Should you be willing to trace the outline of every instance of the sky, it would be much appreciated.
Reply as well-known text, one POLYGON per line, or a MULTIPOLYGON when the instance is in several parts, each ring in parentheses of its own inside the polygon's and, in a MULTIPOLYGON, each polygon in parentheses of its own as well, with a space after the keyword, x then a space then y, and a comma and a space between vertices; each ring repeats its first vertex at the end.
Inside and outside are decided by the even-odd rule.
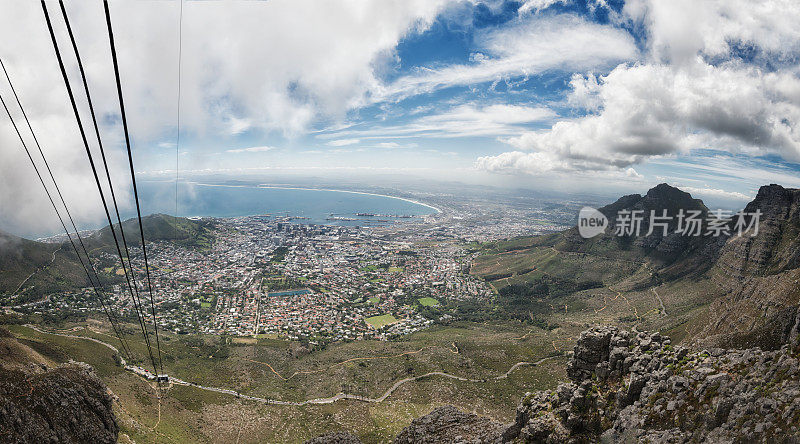
MULTIPOLYGON (((268 178, 278 174, 367 174, 375 180, 388 173, 506 187, 613 194, 641 192, 664 181, 704 199, 742 207, 764 183, 800 187, 800 4, 792 0, 628 0, 532 0, 520 1, 436 0, 311 0, 110 2, 138 178, 167 180, 197 177, 217 173, 268 178)), ((86 197, 94 185, 38 2, 0 1, 0 53, 70 205, 82 222, 101 219, 99 199, 86 197)), ((109 49, 101 2, 67 2, 67 9, 81 51, 121 201, 130 206, 127 167, 109 49)), ((49 205, 6 116, 0 114, 0 227, 9 228, 43 224, 43 209, 49 205)), ((50 2, 50 11, 74 87, 80 82, 57 4, 50 2)), ((0 94, 8 101, 11 92, 3 79, 0 94)))

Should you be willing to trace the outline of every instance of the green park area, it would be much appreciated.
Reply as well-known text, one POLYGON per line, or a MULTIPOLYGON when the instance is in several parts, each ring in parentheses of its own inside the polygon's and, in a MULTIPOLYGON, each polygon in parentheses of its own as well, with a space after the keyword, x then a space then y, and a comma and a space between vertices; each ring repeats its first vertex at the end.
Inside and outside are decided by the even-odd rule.
POLYGON ((398 320, 390 314, 384 314, 386 315, 375 316, 364 319, 369 325, 375 328, 378 328, 395 323, 398 320))
POLYGON ((419 298, 418 301, 422 306, 435 306, 439 305, 439 301, 433 298, 429 297, 425 297, 423 298, 419 298))

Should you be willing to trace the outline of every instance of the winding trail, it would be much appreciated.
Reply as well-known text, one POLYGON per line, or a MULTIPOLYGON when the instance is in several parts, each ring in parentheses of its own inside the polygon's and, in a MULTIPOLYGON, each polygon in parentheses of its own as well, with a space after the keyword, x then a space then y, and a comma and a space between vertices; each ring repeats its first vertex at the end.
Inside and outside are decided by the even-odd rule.
POLYGON ((76 339, 82 339, 92 341, 99 344, 104 346, 110 349, 116 353, 119 353, 119 350, 114 346, 110 344, 100 340, 91 337, 51 332, 43 330, 31 324, 25 324, 24 326, 40 333, 45 334, 58 336, 76 339))
MULTIPOLYGON (((193 387, 201 390, 234 396, 240 399, 273 405, 296 406, 303 406, 311 404, 330 404, 343 400, 354 400, 369 403, 379 403, 384 401, 403 385, 415 381, 434 376, 443 377, 463 382, 482 383, 507 379, 513 371, 522 366, 537 366, 546 361, 559 357, 560 355, 546 357, 534 362, 521 361, 513 365, 503 374, 487 379, 472 379, 437 371, 403 379, 396 382, 378 398, 373 398, 340 392, 334 396, 308 399, 303 401, 287 401, 246 395, 231 389, 206 386, 182 380, 171 375, 169 379, 171 384, 193 387)), ((40 333, 76 339, 89 340, 102 345, 118 353, 118 349, 110 344, 90 337, 44 331, 33 325, 27 324, 25 326, 40 333)), ((128 365, 125 369, 145 379, 148 372, 146 370, 128 365)), ((371 359, 369 358, 354 358, 334 365, 338 365, 360 359, 371 359)), ((272 371, 280 376, 269 364, 261 363, 270 367, 272 371)), ((404 353, 418 353, 426 348, 417 351, 404 353)))

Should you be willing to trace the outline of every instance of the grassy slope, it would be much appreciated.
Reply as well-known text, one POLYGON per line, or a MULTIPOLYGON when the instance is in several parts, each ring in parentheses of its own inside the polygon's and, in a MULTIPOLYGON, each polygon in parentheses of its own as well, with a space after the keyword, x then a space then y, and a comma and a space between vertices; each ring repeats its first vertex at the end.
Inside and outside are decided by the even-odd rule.
MULTIPOLYGON (((183 245, 204 248, 210 247, 213 237, 210 231, 212 224, 206 221, 199 221, 162 214, 156 214, 143 217, 142 222, 146 241, 163 240, 171 240, 183 245)), ((113 238, 110 227, 105 227, 91 236, 89 242, 92 248, 102 248, 107 251, 117 253, 113 246, 113 238)), ((124 230, 126 239, 129 244, 138 246, 140 242, 140 233, 137 218, 125 220, 122 225, 124 230)), ((115 229, 119 230, 119 225, 115 223, 115 229)))
POLYGON ((32 241, 0 232, 0 295, 11 295, 19 288, 19 293, 15 299, 14 303, 21 303, 37 299, 44 294, 70 288, 76 283, 80 285, 86 285, 86 277, 77 257, 69 244, 51 244, 32 241))
MULTIPOLYGON (((520 367, 507 379, 477 383, 456 381, 435 376, 404 385, 380 405, 350 401, 300 407, 268 406, 188 387, 173 387, 166 392, 161 403, 161 419, 158 423, 158 400, 153 389, 144 382, 116 367, 109 349, 92 342, 42 334, 21 326, 10 326, 13 331, 50 359, 61 362, 69 357, 91 363, 120 399, 117 412, 123 431, 137 442, 255 442, 298 442, 329 431, 343 429, 354 431, 367 442, 386 442, 415 418, 442 404, 451 404, 507 422, 513 419, 514 408, 523 392, 554 386, 563 376, 563 358, 553 359, 540 367, 520 367)), ((208 358, 220 343, 219 337, 181 337, 169 335, 163 346, 165 370, 185 380, 234 389, 257 396, 296 400, 333 395, 341 391, 377 397, 399 379, 432 371, 441 371, 470 378, 490 378, 503 373, 515 362, 536 360, 553 353, 552 343, 561 333, 525 328, 515 322, 494 326, 470 324, 429 329, 397 342, 361 341, 333 345, 322 351, 309 352, 296 343, 260 338, 257 345, 228 345, 226 357, 208 358), (284 381, 264 366, 247 359, 270 363, 280 373, 287 376, 296 371, 325 370, 284 381), (384 359, 355 361, 330 368, 332 364, 356 357, 390 356, 422 348, 422 352, 384 359)), ((91 336, 115 344, 111 337, 88 330, 77 330, 77 334, 91 336)), ((131 336, 131 345, 141 357, 144 346, 131 336)))
POLYGON ((588 325, 601 323, 652 329, 665 331, 679 339, 690 336, 703 326, 699 321, 712 299, 708 296, 719 291, 705 276, 689 276, 663 283, 658 274, 659 265, 642 256, 640 251, 617 249, 605 242, 594 245, 590 241, 578 251, 564 251, 564 234, 557 233, 552 235, 520 238, 482 245, 482 254, 475 259, 471 270, 472 274, 487 279, 496 290, 514 284, 534 283, 543 278, 571 281, 601 281, 604 286, 556 297, 546 301, 550 309, 538 314, 549 322, 564 326, 588 325), (659 296, 663 302, 666 313, 662 310, 659 296))

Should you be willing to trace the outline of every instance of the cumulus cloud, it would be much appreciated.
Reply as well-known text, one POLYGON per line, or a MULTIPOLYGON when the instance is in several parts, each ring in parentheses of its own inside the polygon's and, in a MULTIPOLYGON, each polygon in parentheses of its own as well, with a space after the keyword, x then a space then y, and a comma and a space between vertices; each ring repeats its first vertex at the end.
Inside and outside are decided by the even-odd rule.
POLYGON ((745 0, 712 0, 700 2, 688 0, 677 0, 665 2, 656 0, 627 0, 619 20, 643 24, 647 30, 650 55, 655 60, 676 64, 691 63, 698 53, 711 57, 718 56, 727 57, 730 53, 732 44, 750 45, 771 55, 796 53, 800 47, 800 29, 796 25, 800 17, 800 11, 794 0, 753 1, 745 0))
POLYGON ((611 169, 626 171, 645 160, 706 148, 754 154, 775 153, 789 160, 800 161, 800 78, 794 65, 767 70, 755 62, 746 62, 737 57, 734 46, 743 42, 768 53, 798 54, 800 35, 791 23, 800 18, 800 8, 786 2, 753 5, 748 2, 705 2, 700 5, 677 2, 641 1, 627 2, 622 20, 644 23, 648 33, 648 52, 640 62, 621 64, 606 75, 573 75, 566 103, 585 116, 559 121, 547 130, 531 131, 504 139, 516 151, 479 159, 477 166, 491 171, 510 170, 535 174, 548 171, 603 171, 611 169))
POLYGON ((475 163, 476 168, 490 172, 512 174, 530 173, 534 172, 539 174, 554 173, 590 173, 598 177, 624 177, 641 179, 642 175, 633 168, 599 168, 590 160, 565 160, 546 153, 535 153, 516 151, 512 151, 493 156, 479 157, 475 163))

